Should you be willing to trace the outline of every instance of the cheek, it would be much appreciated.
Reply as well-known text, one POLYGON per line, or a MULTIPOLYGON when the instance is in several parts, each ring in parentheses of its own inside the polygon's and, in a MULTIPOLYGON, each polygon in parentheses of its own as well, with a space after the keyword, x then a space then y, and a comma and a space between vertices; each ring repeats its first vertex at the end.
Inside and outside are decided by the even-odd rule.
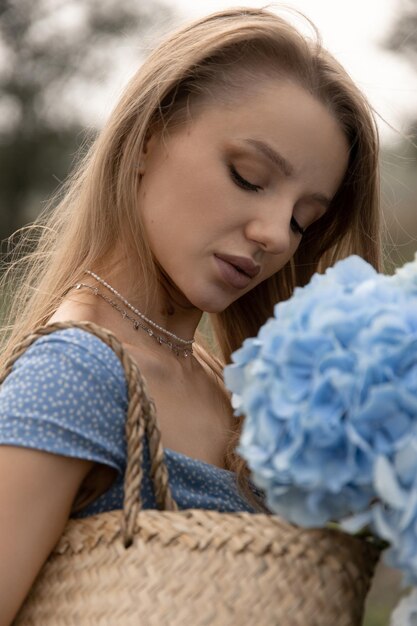
POLYGON ((212 233, 222 232, 233 227, 242 211, 237 211, 238 206, 230 192, 230 185, 224 173, 217 170, 212 164, 208 164, 204 167, 189 166, 166 163, 143 179, 139 193, 139 209, 142 213, 145 228, 154 230, 158 228, 176 231, 183 230, 183 236, 190 234, 197 236, 212 233))

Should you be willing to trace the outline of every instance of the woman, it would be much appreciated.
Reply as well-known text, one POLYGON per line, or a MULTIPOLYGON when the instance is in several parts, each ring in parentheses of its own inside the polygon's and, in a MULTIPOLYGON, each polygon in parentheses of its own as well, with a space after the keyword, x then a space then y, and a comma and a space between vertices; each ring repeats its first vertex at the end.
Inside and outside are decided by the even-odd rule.
MULTIPOLYGON (((379 266, 378 146, 376 130, 369 105, 343 69, 317 40, 309 41, 280 17, 261 9, 234 9, 212 15, 187 25, 160 45, 134 76, 108 122, 68 186, 53 214, 45 217, 36 250, 28 257, 10 308, 12 331, 2 354, 3 366, 15 344, 36 325, 60 321, 89 320, 112 331, 139 365, 155 403, 174 497, 181 508, 214 508, 220 510, 262 510, 261 496, 248 481, 248 469, 234 451, 240 430, 221 380, 221 368, 246 337, 255 335, 279 299, 288 298, 295 286, 304 284, 314 272, 353 252, 379 266), (216 355, 199 330, 203 312, 208 312, 218 350, 216 355)), ((80 329, 60 330, 37 341, 16 363, 0 392, 0 474, 8 479, 1 481, 0 586, 1 624, 9 624, 69 518, 121 507, 124 461, 125 382, 118 359, 99 339, 80 329)), ((149 484, 144 491, 145 508, 155 506, 149 484)))

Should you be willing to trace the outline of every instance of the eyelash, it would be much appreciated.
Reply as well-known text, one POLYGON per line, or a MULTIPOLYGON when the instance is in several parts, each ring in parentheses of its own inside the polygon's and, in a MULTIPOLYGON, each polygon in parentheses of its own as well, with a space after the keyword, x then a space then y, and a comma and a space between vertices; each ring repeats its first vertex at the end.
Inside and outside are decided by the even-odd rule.
POLYGON ((244 189, 257 192, 263 189, 261 186, 255 185, 251 183, 242 177, 237 171, 233 165, 230 165, 230 170, 232 177, 237 184, 244 189))
POLYGON ((305 228, 301 227, 301 226, 296 219, 292 216, 291 219, 290 225, 293 231, 301 236, 303 236, 305 232, 305 228))
MULTIPOLYGON (((229 167, 232 178, 237 185, 246 190, 251 191, 257 192, 263 189, 261 186, 255 185, 251 183, 242 177, 237 171, 233 165, 230 165, 229 167)), ((304 235, 305 230, 297 221, 294 217, 291 217, 290 228, 296 233, 302 236, 304 235)))

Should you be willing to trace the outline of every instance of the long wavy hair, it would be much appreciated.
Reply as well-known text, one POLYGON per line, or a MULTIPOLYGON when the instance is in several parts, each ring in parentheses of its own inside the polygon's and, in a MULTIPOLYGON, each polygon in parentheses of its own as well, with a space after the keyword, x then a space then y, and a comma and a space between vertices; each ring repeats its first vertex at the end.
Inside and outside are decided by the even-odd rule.
MULTIPOLYGON (((323 48, 317 29, 305 18, 312 28, 312 36, 303 35, 285 19, 265 9, 235 8, 215 13, 187 24, 165 39, 150 55, 131 80, 105 126, 56 197, 35 223, 25 228, 5 268, 0 286, 8 301, 8 310, 3 327, 3 345, 0 368, 4 366, 15 344, 36 326, 45 324, 58 307, 69 288, 80 279, 86 267, 101 272, 112 251, 121 243, 128 263, 137 269, 142 291, 151 303, 158 278, 158 271, 145 235, 137 205, 139 179, 137 165, 149 134, 156 130, 167 132, 175 125, 190 118, 194 107, 209 101, 214 106, 256 87, 262 78, 290 77, 325 104, 339 122, 347 138, 350 149, 347 171, 338 191, 325 215, 309 227, 292 259, 278 272, 233 303, 223 312, 208 317, 217 348, 216 357, 200 331, 196 349, 220 378, 224 365, 246 337, 257 335, 259 328, 272 313, 274 303, 290 296, 295 286, 304 285, 315 271, 322 271, 339 259, 353 253, 359 254, 378 269, 380 264, 380 221, 378 166, 378 134, 371 107, 342 66, 323 48)), ((226 467, 236 472, 238 485, 250 500, 255 502, 249 486, 249 468, 236 451, 243 418, 236 418, 225 460, 226 467)), ((256 500, 260 510, 265 510, 261 502, 256 500)))

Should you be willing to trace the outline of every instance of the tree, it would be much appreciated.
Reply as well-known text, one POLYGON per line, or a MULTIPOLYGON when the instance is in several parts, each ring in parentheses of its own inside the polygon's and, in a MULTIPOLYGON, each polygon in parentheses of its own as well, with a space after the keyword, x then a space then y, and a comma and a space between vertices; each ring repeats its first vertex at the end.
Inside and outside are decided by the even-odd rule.
POLYGON ((417 0, 403 0, 402 6, 384 43, 387 49, 400 53, 407 57, 416 68, 417 54, 417 0))
MULTIPOLYGON (((413 258, 416 250, 417 233, 416 210, 417 181, 417 110, 414 118, 408 125, 407 131, 400 141, 384 147, 381 160, 382 170, 382 198, 385 210, 386 224, 388 230, 385 243, 385 248, 390 260, 387 264, 388 268, 392 269, 413 258)), ((388 34, 382 43, 383 47, 403 56, 411 62, 413 68, 417 68, 417 0, 402 0, 394 21, 388 34)))
POLYGON ((20 0, 0 0, 0 240, 4 238, 35 216, 44 201, 67 174, 73 158, 79 147, 96 129, 85 131, 80 102, 86 104, 93 94, 106 84, 123 49, 134 39, 138 44, 162 21, 171 16, 171 11, 157 0, 139 3, 128 0, 20 0))
MULTIPOLYGON (((393 52, 400 54, 410 61, 413 69, 417 69, 417 0, 402 0, 401 7, 398 12, 391 28, 383 43, 383 47, 393 52)), ((417 143, 417 110, 415 120, 410 123, 409 130, 410 137, 417 143)))

